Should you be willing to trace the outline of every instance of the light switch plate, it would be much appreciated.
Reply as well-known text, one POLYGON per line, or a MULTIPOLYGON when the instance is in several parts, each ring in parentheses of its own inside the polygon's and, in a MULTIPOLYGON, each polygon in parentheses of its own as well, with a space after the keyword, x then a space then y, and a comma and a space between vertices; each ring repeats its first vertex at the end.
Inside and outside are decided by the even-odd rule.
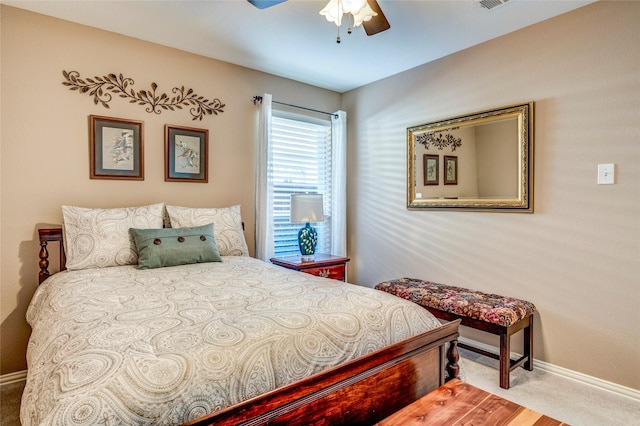
POLYGON ((598 175, 597 182, 600 186, 600 184, 614 184, 615 178, 615 164, 598 164, 598 175))

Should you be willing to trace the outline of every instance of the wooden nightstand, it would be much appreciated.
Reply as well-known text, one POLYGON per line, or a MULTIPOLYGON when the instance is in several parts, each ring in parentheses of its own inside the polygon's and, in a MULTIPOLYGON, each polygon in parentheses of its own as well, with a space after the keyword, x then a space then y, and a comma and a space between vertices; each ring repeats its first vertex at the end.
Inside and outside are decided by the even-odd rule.
POLYGON ((351 259, 347 257, 342 257, 315 253, 313 261, 302 261, 300 255, 294 256, 285 256, 278 258, 271 258, 270 261, 276 265, 314 275, 338 280, 345 281, 346 277, 346 264, 351 259))

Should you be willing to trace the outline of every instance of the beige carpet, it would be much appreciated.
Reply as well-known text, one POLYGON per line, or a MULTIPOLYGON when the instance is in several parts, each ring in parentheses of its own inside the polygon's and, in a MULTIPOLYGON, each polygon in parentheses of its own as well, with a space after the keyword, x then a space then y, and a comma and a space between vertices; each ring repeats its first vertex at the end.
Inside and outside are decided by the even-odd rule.
POLYGON ((3 426, 16 426, 20 425, 19 417, 20 405, 20 401, 25 382, 20 382, 0 386, 0 424, 3 426))
MULTIPOLYGON (((554 418, 575 426, 640 426, 640 401, 634 400, 605 391, 550 373, 535 369, 531 372, 518 368, 511 373, 511 388, 507 390, 501 389, 498 385, 497 361, 462 349, 461 354, 467 381, 475 386, 554 418)), ((0 392, 0 426, 19 426, 19 405, 24 382, 1 386, 0 392)))
POLYGON ((520 367, 511 372, 510 389, 506 390, 499 387, 498 361, 460 348, 468 383, 479 388, 574 426, 640 426, 640 401, 616 394, 552 373, 535 368, 530 372, 520 367))

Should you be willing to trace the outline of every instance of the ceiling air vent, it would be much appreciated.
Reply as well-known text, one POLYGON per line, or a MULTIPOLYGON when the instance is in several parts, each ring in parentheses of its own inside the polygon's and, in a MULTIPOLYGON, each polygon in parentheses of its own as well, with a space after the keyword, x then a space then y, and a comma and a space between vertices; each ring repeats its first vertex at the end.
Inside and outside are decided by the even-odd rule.
POLYGON ((476 0, 475 3, 485 10, 493 10, 508 3, 511 0, 476 0))

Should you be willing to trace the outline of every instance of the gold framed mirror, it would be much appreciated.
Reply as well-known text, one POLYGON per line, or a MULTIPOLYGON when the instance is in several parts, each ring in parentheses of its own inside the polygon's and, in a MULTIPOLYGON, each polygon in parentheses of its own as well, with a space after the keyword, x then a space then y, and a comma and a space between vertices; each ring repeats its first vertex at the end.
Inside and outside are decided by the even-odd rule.
POLYGON ((475 210, 515 212, 533 212, 533 101, 512 105, 432 122, 407 128, 407 209, 475 210))

